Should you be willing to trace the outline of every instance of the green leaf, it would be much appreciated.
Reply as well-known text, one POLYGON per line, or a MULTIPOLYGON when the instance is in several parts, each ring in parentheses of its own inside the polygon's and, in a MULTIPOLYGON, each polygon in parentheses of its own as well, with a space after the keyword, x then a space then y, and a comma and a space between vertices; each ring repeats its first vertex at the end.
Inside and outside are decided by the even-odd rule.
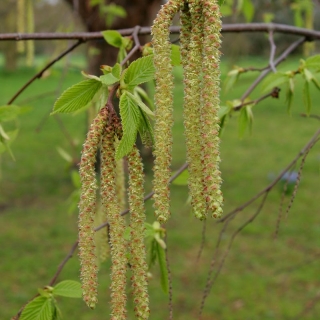
POLYGON ((111 71, 115 78, 116 77, 118 79, 120 79, 121 74, 122 70, 122 68, 120 64, 118 63, 116 63, 112 69, 112 71, 111 71))
POLYGON ((99 77, 95 76, 96 75, 91 75, 83 71, 81 71, 81 73, 84 77, 88 79, 92 79, 98 81, 100 81, 99 77))
POLYGON ((305 63, 305 67, 318 70, 319 72, 320 70, 320 55, 317 55, 310 57, 307 59, 306 59, 305 63))
POLYGON ((141 121, 141 114, 140 110, 136 105, 135 101, 130 98, 127 94, 127 90, 120 96, 120 112, 122 123, 123 132, 123 136, 121 140, 118 145, 116 152, 116 159, 118 160, 125 156, 131 151, 136 139, 137 132, 141 121))
POLYGON ((305 81, 304 87, 303 90, 303 99, 306 107, 307 115, 309 115, 311 110, 311 98, 309 85, 308 81, 305 81))
POLYGON ((165 251, 156 241, 156 245, 157 257, 159 262, 160 270, 160 276, 161 286, 164 292, 167 294, 169 293, 169 283, 167 266, 166 261, 166 256, 165 251))
POLYGON ((138 59, 131 63, 124 75, 124 79, 123 79, 125 83, 128 87, 129 89, 134 87, 145 82, 147 82, 153 79, 155 70, 153 62, 153 55, 149 55, 138 59))
POLYGON ((138 129, 142 142, 146 147, 151 147, 154 143, 154 139, 153 128, 151 124, 147 115, 141 110, 140 109, 141 115, 141 120, 140 125, 138 129))
POLYGON ((53 320, 54 309, 52 301, 52 299, 41 296, 34 298, 30 303, 28 303, 22 312, 21 317, 20 315, 20 320, 53 320))
POLYGON ((184 170, 172 183, 176 185, 187 185, 188 183, 189 176, 189 172, 188 170, 184 170))
POLYGON ((109 86, 119 81, 119 78, 117 78, 111 73, 110 73, 100 76, 100 79, 103 84, 107 86, 109 86))
POLYGON ((240 70, 241 69, 238 68, 234 69, 229 72, 228 71, 227 78, 225 79, 224 86, 226 92, 227 92, 234 86, 238 79, 240 74, 240 70))
POLYGON ((154 118, 154 114, 142 101, 142 100, 128 91, 126 91, 126 94, 141 108, 144 112, 144 113, 153 118, 154 118))
POLYGON ((57 284, 53 289, 52 293, 57 296, 62 296, 72 298, 81 298, 82 296, 82 294, 81 283, 71 280, 66 280, 57 284))
POLYGON ((223 4, 225 0, 219 0, 218 2, 219 6, 223 5, 223 4))
POLYGON ((58 146, 59 147, 56 147, 57 150, 61 157, 69 163, 72 163, 73 159, 71 155, 66 151, 62 148, 58 146))
POLYGON ((171 47, 171 62, 173 66, 177 66, 181 65, 180 47, 180 46, 172 44, 171 47))
POLYGON ((155 232, 156 232, 152 225, 148 223, 145 223, 145 232, 144 234, 145 238, 151 237, 154 238, 155 232))
POLYGON ((251 22, 254 16, 254 10, 255 10, 254 6, 252 2, 252 0, 243 0, 242 11, 245 17, 246 21, 247 22, 251 22))
POLYGON ((137 85, 134 89, 134 91, 135 95, 136 93, 142 98, 141 100, 143 99, 148 103, 149 107, 150 110, 154 110, 154 106, 153 102, 149 97, 146 91, 140 87, 138 86, 137 85))
POLYGON ((71 175, 71 177, 72 183, 74 187, 79 189, 80 187, 81 189, 81 184, 80 175, 78 171, 76 170, 72 170, 71 175))
POLYGON ((18 106, 14 105, 3 105, 5 106, 0 106, 0 122, 6 122, 14 120, 18 116, 20 112, 20 108, 18 106))
POLYGON ((239 131, 239 137, 242 138, 243 138, 245 132, 248 127, 249 127, 250 131, 252 127, 253 117, 252 111, 252 107, 253 106, 249 105, 248 106, 241 108, 239 117, 238 121, 239 131))
POLYGON ((117 31, 113 30, 106 30, 108 31, 103 31, 101 32, 103 36, 107 43, 111 45, 112 46, 119 48, 121 47, 123 43, 121 34, 117 31))
POLYGON ((272 74, 266 78, 262 85, 262 90, 265 92, 270 90, 283 84, 288 82, 289 80, 289 75, 282 73, 279 72, 277 73, 272 74))
POLYGON ((11 131, 7 131, 6 134, 9 138, 9 140, 5 140, 1 135, 0 138, 0 154, 6 151, 10 154, 11 158, 15 161, 15 159, 11 149, 10 146, 17 136, 19 131, 19 129, 18 129, 11 131))
POLYGON ((286 95, 287 109, 289 116, 291 113, 292 104, 293 98, 293 91, 289 90, 291 89, 289 87, 286 93, 286 95))
POLYGON ((102 85, 102 83, 93 79, 88 79, 90 80, 85 80, 69 88, 65 91, 62 94, 57 100, 54 105, 53 112, 50 114, 61 113, 70 113, 78 110, 88 105, 93 99, 96 93, 98 92, 102 85))

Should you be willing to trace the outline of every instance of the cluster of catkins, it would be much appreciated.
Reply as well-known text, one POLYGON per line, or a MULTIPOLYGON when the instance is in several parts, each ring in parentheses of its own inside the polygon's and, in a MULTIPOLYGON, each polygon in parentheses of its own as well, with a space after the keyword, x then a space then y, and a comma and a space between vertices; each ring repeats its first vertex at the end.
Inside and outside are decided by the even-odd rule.
MULTIPOLYGON (((172 142, 171 128, 173 124, 172 108, 173 100, 172 96, 173 82, 171 59, 171 45, 169 39, 169 28, 172 20, 176 13, 180 12, 181 22, 181 31, 180 35, 182 64, 184 69, 184 119, 187 148, 187 159, 189 167, 189 186, 194 214, 200 219, 205 219, 209 211, 215 217, 221 216, 223 198, 220 188, 221 182, 219 148, 219 120, 218 116, 219 100, 219 60, 220 34, 221 24, 219 7, 216 0, 169 0, 160 10, 152 28, 156 87, 155 98, 156 110, 154 154, 155 158, 154 173, 154 200, 155 214, 160 222, 166 222, 170 215, 169 202, 169 186, 172 142)), ((128 244, 124 236, 126 227, 124 217, 120 214, 123 208, 118 190, 124 183, 121 167, 115 160, 115 149, 122 135, 121 124, 113 109, 107 104, 99 113, 92 123, 83 147, 80 168, 82 189, 79 207, 79 250, 83 296, 89 307, 93 308, 97 302, 97 251, 94 234, 94 222, 96 213, 98 184, 95 169, 96 156, 99 148, 101 157, 100 166, 100 193, 103 217, 108 223, 108 237, 105 241, 110 243, 112 264, 111 279, 111 298, 112 314, 111 319, 118 320, 126 319, 126 276, 128 263, 132 272, 132 289, 137 319, 149 319, 149 301, 147 289, 147 273, 146 252, 144 244, 144 226, 145 218, 143 181, 143 168, 138 149, 135 145, 127 157, 129 176, 128 196, 130 213, 130 240, 128 244)))
POLYGON ((171 44, 169 40, 171 19, 180 11, 181 29, 180 35, 181 59, 184 72, 184 120, 189 176, 188 182, 193 210, 196 217, 203 220, 210 211, 213 217, 217 218, 221 216, 223 200, 221 189, 221 174, 219 168, 220 161, 219 142, 219 89, 220 37, 221 23, 219 6, 216 0, 169 0, 161 9, 152 28, 153 39, 156 88, 155 96, 156 112, 154 153, 155 157, 154 176, 154 204, 156 216, 160 222, 166 222, 170 215, 169 194, 169 186, 172 142, 171 128, 173 124, 172 108, 173 102, 172 92, 173 86, 173 81, 171 59, 171 44))
POLYGON ((81 275, 83 298, 89 307, 94 308, 97 301, 97 270, 96 245, 94 239, 94 222, 96 213, 97 193, 98 186, 95 169, 96 155, 99 147, 101 156, 100 165, 100 194, 102 206, 101 210, 104 214, 109 226, 109 238, 112 264, 111 271, 111 293, 112 319, 126 319, 126 276, 128 263, 130 263, 132 274, 131 281, 137 319, 149 319, 149 301, 147 287, 147 273, 146 252, 144 242, 145 218, 143 182, 144 184, 143 168, 140 155, 135 145, 127 157, 129 176, 128 196, 130 212, 130 241, 127 245, 124 235, 126 227, 124 217, 120 215, 121 211, 121 200, 117 191, 117 165, 115 158, 115 147, 122 135, 121 126, 117 117, 105 106, 99 113, 92 123, 83 147, 80 165, 80 174, 82 189, 79 207, 79 254, 81 265, 81 275), (129 252, 130 261, 127 260, 129 252))

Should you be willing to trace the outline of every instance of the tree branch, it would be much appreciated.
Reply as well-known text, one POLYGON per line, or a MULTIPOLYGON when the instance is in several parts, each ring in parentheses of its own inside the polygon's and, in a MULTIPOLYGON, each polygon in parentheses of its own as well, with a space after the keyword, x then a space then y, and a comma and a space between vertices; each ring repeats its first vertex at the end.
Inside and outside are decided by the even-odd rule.
POLYGON ((84 42, 81 40, 80 40, 78 41, 66 50, 60 54, 60 55, 50 62, 42 69, 35 75, 25 84, 19 89, 13 97, 9 100, 7 104, 9 105, 13 103, 16 99, 31 83, 37 79, 41 78, 42 74, 53 65, 58 61, 62 59, 65 56, 72 51, 81 44, 84 42))
MULTIPOLYGON (((291 26, 290 25, 271 23, 242 23, 238 24, 223 24, 221 32, 224 33, 257 32, 266 32, 264 33, 273 32, 302 36, 306 38, 306 41, 314 41, 320 39, 320 31, 313 30, 291 26)), ((15 40, 15 41, 36 40, 64 40, 77 39, 84 42, 90 40, 99 40, 103 39, 101 32, 76 32, 74 33, 28 33, 30 34, 22 33, 6 33, 0 34, 0 41, 15 40)), ((122 29, 116 30, 123 36, 130 36, 134 32, 134 28, 129 28, 127 29, 122 29)), ((150 27, 141 27, 139 31, 139 35, 148 35, 152 32, 150 27)), ((174 26, 169 29, 172 34, 176 34, 180 32, 180 27, 174 26)))

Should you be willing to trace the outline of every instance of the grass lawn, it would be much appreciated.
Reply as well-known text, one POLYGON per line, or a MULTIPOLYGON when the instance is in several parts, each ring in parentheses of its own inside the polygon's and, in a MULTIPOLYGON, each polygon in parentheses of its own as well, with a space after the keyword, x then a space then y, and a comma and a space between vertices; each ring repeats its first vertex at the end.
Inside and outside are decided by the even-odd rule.
MULTIPOLYGON (((55 99, 65 88, 82 79, 79 68, 71 68, 65 74, 61 64, 52 69, 50 76, 33 83, 15 103, 32 107, 31 111, 19 117, 20 132, 17 139, 12 145, 15 161, 6 153, 1 156, 0 205, 0 272, 1 276, 0 295, 0 319, 9 319, 31 298, 37 293, 37 288, 47 285, 77 236, 77 214, 69 215, 67 199, 73 190, 69 169, 57 150, 57 146, 79 155, 85 135, 86 121, 84 114, 74 115, 49 116, 55 99), (75 149, 71 150, 68 140, 69 135, 76 144, 75 149)), ((273 239, 281 198, 281 188, 277 185, 270 194, 260 215, 238 235, 233 244, 224 266, 204 306, 203 320, 219 320, 293 319, 319 295, 320 219, 319 198, 320 148, 318 144, 308 154, 296 199, 286 219, 281 221, 278 239, 273 239)), ((280 99, 267 99, 253 108, 254 118, 253 132, 239 139, 236 115, 229 120, 223 132, 221 142, 223 186, 226 213, 245 202, 262 189, 291 161, 319 127, 319 122, 311 118, 302 118, 299 114, 304 111, 301 87, 297 84, 291 117, 286 113, 285 90, 280 93, 280 99)), ((195 263, 201 241, 202 224, 192 216, 188 203, 187 186, 172 185, 172 219, 167 223, 169 256, 173 285, 174 320, 196 320, 211 260, 222 226, 210 218, 207 222, 206 242, 200 261, 195 263)), ((89 310, 80 299, 59 299, 64 319, 77 320, 97 320, 109 318, 109 263, 101 266, 100 274, 99 303, 95 311, 89 310)), ((174 141, 173 171, 185 162, 182 111, 182 78, 179 69, 176 73, 174 141)), ((4 104, 36 71, 31 69, 22 68, 14 74, 6 73, 0 68, 0 105, 4 104)), ((161 290, 157 268, 153 268, 153 277, 150 281, 151 320, 168 319, 168 298, 161 290)), ((230 224, 221 241, 220 258, 228 245, 232 233, 254 213, 258 206, 259 201, 239 214, 230 224)), ((222 102, 241 96, 257 74, 251 73, 243 76, 229 94, 222 93, 222 102)), ((66 265, 59 279, 78 279, 79 264, 76 255, 66 265)), ((320 306, 316 305, 300 319, 320 319, 320 306)), ((312 90, 313 113, 319 114, 319 91, 312 90)), ((238 63, 242 66, 261 66, 262 60, 249 58, 238 63)), ((298 58, 287 62, 282 66, 286 70, 298 68, 298 58)), ((153 222, 152 202, 147 202, 147 220, 153 222)), ((146 165, 147 185, 150 189, 150 165, 146 165)), ((222 66, 223 79, 230 65, 225 60, 222 66)), ((262 94, 257 90, 251 97, 256 98, 262 94)), ((289 202, 290 196, 286 196, 285 205, 289 202)), ((133 313, 129 311, 129 319, 133 319, 133 313)), ((131 311, 133 305, 128 302, 131 311)))

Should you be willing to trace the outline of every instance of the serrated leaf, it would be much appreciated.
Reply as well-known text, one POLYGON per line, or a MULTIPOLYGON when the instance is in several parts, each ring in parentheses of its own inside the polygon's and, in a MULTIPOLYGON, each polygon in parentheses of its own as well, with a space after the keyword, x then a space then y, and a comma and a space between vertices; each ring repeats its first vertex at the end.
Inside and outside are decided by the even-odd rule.
POLYGON ((158 242, 156 242, 156 246, 157 256, 159 264, 160 270, 160 276, 161 286, 164 292, 164 293, 168 294, 169 292, 169 283, 168 272, 167 267, 165 250, 160 246, 158 242))
POLYGON ((102 86, 102 83, 93 79, 88 79, 90 80, 85 80, 69 88, 65 91, 62 94, 57 100, 54 105, 53 112, 50 114, 61 113, 69 113, 74 112, 78 110, 87 106, 93 99, 95 95, 99 90, 102 86))
POLYGON ((138 59, 131 63, 129 67, 127 69, 124 75, 124 79, 123 79, 125 83, 128 87, 129 89, 134 87, 138 85, 149 81, 153 79, 155 70, 153 62, 153 55, 149 55, 149 56, 142 57, 138 59))
POLYGON ((310 82, 313 78, 313 74, 306 68, 304 68, 303 71, 304 76, 307 82, 310 82))
POLYGON ((141 109, 141 120, 140 125, 138 129, 142 143, 147 147, 151 147, 154 143, 154 139, 153 128, 148 117, 147 116, 141 109))
POLYGON ((180 47, 180 46, 172 44, 171 47, 171 62, 173 66, 177 66, 181 65, 180 47))
POLYGON ((307 59, 306 58, 305 65, 308 68, 319 70, 320 70, 320 55, 317 55, 310 57, 307 59))
POLYGON ((249 122, 248 115, 246 109, 247 108, 243 108, 245 107, 241 108, 240 113, 238 120, 238 127, 239 137, 242 138, 243 138, 245 132, 248 126, 249 122))
POLYGON ((18 106, 14 105, 3 105, 5 106, 0 106, 0 122, 6 122, 14 120, 18 116, 20 112, 20 108, 18 106))
POLYGON ((107 43, 111 45, 112 46, 119 48, 122 46, 123 42, 122 43, 122 38, 121 34, 117 31, 113 30, 106 30, 108 31, 103 31, 101 32, 103 36, 107 43))
POLYGON ((122 123, 123 132, 123 136, 117 147, 116 152, 116 160, 120 159, 126 155, 131 151, 136 139, 137 132, 141 121, 141 114, 140 109, 136 105, 135 101, 130 98, 125 91, 120 98, 120 112, 122 123))
POLYGON ((100 79, 103 84, 107 86, 109 86, 119 81, 119 78, 117 78, 111 73, 110 73, 100 76, 100 79))
POLYGON ((139 106, 144 113, 153 118, 154 118, 154 113, 143 103, 141 99, 139 99, 139 98, 128 91, 126 91, 126 94, 139 106))
POLYGON ((262 90, 265 92, 270 90, 283 84, 288 82, 289 80, 289 76, 286 74, 278 72, 271 75, 266 78, 262 85, 262 90))
POLYGON ((252 20, 254 16, 254 11, 255 9, 253 4, 251 0, 243 0, 242 11, 246 20, 247 23, 252 21, 252 20))
POLYGON ((52 299, 41 296, 34 298, 30 303, 28 303, 22 312, 21 317, 20 315, 20 320, 53 320, 54 308, 52 303, 52 299))
POLYGON ((62 296, 72 298, 81 298, 82 296, 82 294, 81 283, 71 280, 66 280, 57 284, 53 289, 52 293, 57 296, 62 296))
POLYGON ((309 115, 311 110, 311 98, 309 84, 306 80, 304 85, 303 92, 303 99, 305 104, 306 110, 307 115, 309 115))

